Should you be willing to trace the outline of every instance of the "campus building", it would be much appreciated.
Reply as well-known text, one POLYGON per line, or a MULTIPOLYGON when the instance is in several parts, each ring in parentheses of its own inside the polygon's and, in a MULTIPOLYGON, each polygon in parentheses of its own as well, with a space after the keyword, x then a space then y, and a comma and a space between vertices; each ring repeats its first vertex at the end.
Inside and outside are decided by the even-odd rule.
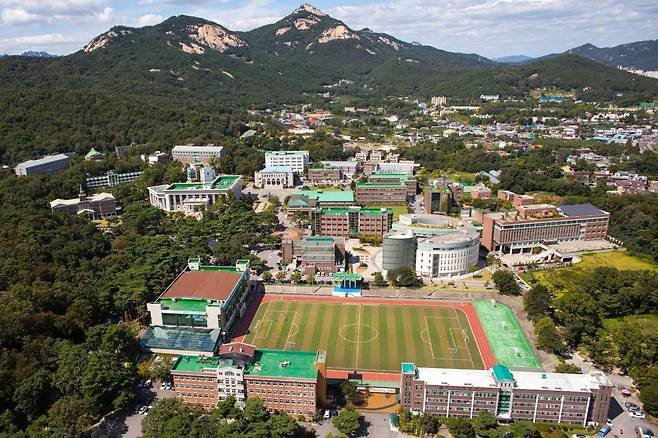
POLYGON ((191 214, 203 211, 212 205, 216 204, 219 198, 231 195, 237 199, 241 198, 241 176, 237 175, 220 175, 210 182, 176 183, 165 185, 153 186, 148 188, 149 198, 151 205, 167 212, 181 211, 187 214, 191 214))
POLYGON ((601 240, 606 238, 610 218, 610 214, 589 204, 568 205, 557 207, 546 204, 534 204, 530 205, 519 205, 516 211, 488 213, 482 214, 482 244, 490 251, 496 251, 502 254, 509 254, 529 252, 536 246, 543 244, 551 244, 569 241, 590 240, 601 240))
POLYGON ((216 350, 218 344, 230 330, 236 321, 244 315, 248 300, 254 287, 250 281, 248 260, 238 260, 235 266, 218 266, 202 265, 199 259, 193 258, 188 261, 188 266, 167 288, 156 301, 146 304, 151 318, 151 325, 139 342, 145 350, 157 353, 168 353, 212 355, 216 350))
POLYGON ((57 154, 44 157, 39 159, 26 161, 19 164, 14 168, 16 176, 50 175, 55 174, 70 167, 70 158, 65 154, 57 154))
POLYGON ((458 207, 462 199, 464 192, 463 186, 455 184, 445 178, 434 179, 429 181, 423 191, 423 204, 425 213, 449 213, 454 207, 458 207))
POLYGON ((122 183, 132 182, 138 178, 144 172, 140 171, 121 173, 116 173, 110 169, 105 175, 92 177, 87 177, 85 184, 87 188, 91 190, 104 187, 113 187, 122 183))
POLYGON ((414 412, 450 417, 455 416, 474 418, 482 411, 489 411, 502 421, 523 421, 586 425, 589 421, 605 424, 610 403, 612 384, 602 372, 593 372, 588 375, 522 371, 511 371, 503 365, 495 365, 489 370, 471 370, 416 367, 413 363, 402 363, 400 398, 402 406, 414 412))
POLYGON ((380 208, 373 208, 352 207, 348 208, 325 208, 318 211, 313 214, 311 224, 314 235, 344 238, 354 238, 360 235, 369 235, 382 236, 386 234, 391 228, 393 220, 393 213, 392 209, 380 208))
POLYGON ((321 164, 326 168, 332 168, 339 169, 346 178, 351 178, 361 170, 360 161, 321 161, 321 164))
POLYGON ((290 212, 299 211, 303 211, 312 212, 319 208, 330 208, 337 207, 339 208, 355 206, 354 192, 348 190, 342 191, 302 190, 291 195, 287 203, 287 208, 290 212))
POLYGON ((213 158, 222 158, 225 149, 221 146, 209 145, 204 146, 202 145, 176 145, 172 150, 172 159, 185 165, 196 162, 201 162, 205 164, 209 164, 213 158))
POLYGON ((387 183, 367 182, 360 182, 355 185, 356 202, 362 205, 383 204, 389 205, 400 204, 406 204, 409 196, 409 190, 406 183, 396 182, 387 183))
POLYGON ((113 195, 109 193, 100 193, 92 195, 88 197, 82 190, 77 198, 69 199, 56 199, 50 202, 51 212, 61 212, 72 216, 77 215, 84 215, 93 220, 101 219, 115 215, 117 210, 116 201, 113 195))
POLYGON ((307 180, 312 183, 317 184, 329 184, 338 182, 343 179, 343 174, 341 168, 328 167, 323 168, 312 168, 308 170, 307 175, 307 180))
POLYGON ((260 397, 269 412, 280 411, 292 416, 313 417, 317 411, 319 402, 325 393, 326 355, 324 351, 312 352, 256 349, 251 345, 237 342, 223 344, 217 356, 209 357, 186 355, 180 355, 172 367, 171 372, 177 397, 185 403, 209 409, 214 408, 218 402, 231 395, 235 397, 239 406, 243 406, 246 399, 250 397, 260 397))
POLYGON ((302 415, 306 417, 313 417, 318 409, 318 394, 325 394, 324 378, 320 376, 325 374, 326 353, 322 351, 315 352, 268 350, 256 350, 252 363, 244 369, 245 397, 258 397, 262 399, 266 408, 269 412, 280 411, 293 416, 302 415))
POLYGON ((303 174, 308 166, 309 162, 309 151, 269 151, 265 153, 265 167, 276 167, 283 166, 290 167, 297 174, 303 174))
POLYGON ((376 172, 368 175, 368 182, 372 183, 387 184, 400 184, 405 185, 407 197, 412 197, 416 195, 417 189, 417 183, 414 177, 405 173, 386 173, 376 172))
POLYGON ((300 239, 291 239, 282 241, 282 261, 286 264, 291 264, 296 259, 303 270, 309 272, 332 273, 340 270, 344 267, 345 251, 345 246, 343 238, 325 237, 316 236, 314 237, 304 237, 300 239))
POLYGON ((478 264, 480 241, 478 232, 463 229, 452 232, 427 238, 419 241, 417 246, 415 270, 417 274, 431 279, 464 275, 468 273, 470 269, 478 264))
POLYGON ((292 168, 288 166, 275 166, 271 167, 267 167, 254 173, 254 185, 259 188, 289 188, 294 186, 294 174, 292 168))
POLYGON ((387 271, 407 267, 415 267, 416 263, 417 240, 413 232, 392 232, 383 237, 382 264, 382 269, 387 271))

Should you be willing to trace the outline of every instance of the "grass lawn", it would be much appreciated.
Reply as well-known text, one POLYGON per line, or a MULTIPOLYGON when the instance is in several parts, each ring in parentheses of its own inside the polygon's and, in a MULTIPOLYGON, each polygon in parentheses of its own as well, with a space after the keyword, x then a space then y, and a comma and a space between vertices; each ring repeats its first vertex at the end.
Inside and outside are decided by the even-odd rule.
POLYGON ((484 365, 465 313, 453 307, 307 302, 276 300, 262 303, 251 323, 245 342, 255 345, 260 348, 306 351, 327 350, 327 366, 332 369, 368 371, 399 372, 401 361, 414 362, 417 366, 471 369, 482 369, 484 365))
POLYGON ((567 267, 526 272, 520 274, 523 279, 531 285, 536 282, 543 284, 557 291, 573 289, 590 271, 598 267, 610 267, 622 270, 658 270, 658 266, 648 261, 628 254, 622 251, 588 254, 582 255, 582 262, 567 267))

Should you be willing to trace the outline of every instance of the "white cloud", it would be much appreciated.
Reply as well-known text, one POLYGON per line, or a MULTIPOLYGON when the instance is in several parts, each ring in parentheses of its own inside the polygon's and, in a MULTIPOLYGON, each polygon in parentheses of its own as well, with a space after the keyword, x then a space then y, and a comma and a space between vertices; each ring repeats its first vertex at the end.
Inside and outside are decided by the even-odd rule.
POLYGON ((1 10, 0 15, 2 21, 8 24, 18 24, 35 23, 48 21, 42 16, 37 14, 33 14, 21 8, 9 8, 1 10))
POLYGON ((67 35, 60 33, 51 33, 49 34, 31 35, 8 38, 0 38, 0 51, 4 52, 7 51, 15 53, 20 53, 27 50, 38 50, 55 51, 64 47, 68 47, 79 43, 81 35, 67 35))
POLYGON ((0 0, 0 6, 2 9, 0 16, 5 23, 13 25, 43 23, 56 23, 59 21, 73 19, 93 19, 101 21, 108 21, 112 19, 112 15, 113 9, 107 5, 107 0, 0 0))
POLYGON ((363 4, 345 4, 329 9, 329 13, 354 28, 368 27, 376 31, 386 32, 410 41, 416 40, 445 50, 480 53, 490 56, 521 53, 532 55, 540 55, 565 50, 589 41, 603 45, 612 45, 656 37, 655 19, 658 12, 658 3, 654 0, 597 0, 596 5, 578 0, 447 0, 443 1, 427 0, 381 0, 377 3, 363 4), (638 16, 647 19, 638 20, 638 16))
POLYGON ((151 14, 147 14, 142 16, 137 19, 137 25, 140 27, 154 25, 159 23, 163 21, 163 17, 159 15, 151 14))

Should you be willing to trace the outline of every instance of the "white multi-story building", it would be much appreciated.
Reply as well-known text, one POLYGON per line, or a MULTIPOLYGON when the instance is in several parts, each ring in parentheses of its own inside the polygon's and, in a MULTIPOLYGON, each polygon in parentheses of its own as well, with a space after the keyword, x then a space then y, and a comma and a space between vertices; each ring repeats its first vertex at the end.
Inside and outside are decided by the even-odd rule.
POLYGON ((255 173, 254 178, 254 186, 261 188, 289 188, 294 186, 294 173, 291 167, 287 166, 276 166, 274 167, 267 167, 255 173))
POLYGON ((149 198, 151 205, 168 212, 180 211, 186 214, 192 214, 201 212, 207 209, 207 207, 216 203, 220 197, 227 196, 231 193, 238 200, 241 196, 241 176, 237 175, 221 175, 210 182, 178 183, 166 185, 153 186, 148 188, 149 198))
POLYGON ((173 160, 178 161, 184 164, 189 164, 195 162, 201 162, 208 165, 213 158, 221 158, 223 155, 223 146, 208 145, 204 146, 200 145, 177 145, 172 150, 172 156, 173 160))
POLYGON ((265 168, 285 166, 292 168, 293 172, 300 174, 304 172, 308 166, 309 162, 309 151, 270 151, 265 153, 265 168))
POLYGON ((455 232, 434 236, 418 242, 416 257, 416 271, 420 276, 431 278, 452 277, 467 274, 470 268, 478 263, 479 247, 480 242, 478 233, 464 230, 456 230, 455 232))

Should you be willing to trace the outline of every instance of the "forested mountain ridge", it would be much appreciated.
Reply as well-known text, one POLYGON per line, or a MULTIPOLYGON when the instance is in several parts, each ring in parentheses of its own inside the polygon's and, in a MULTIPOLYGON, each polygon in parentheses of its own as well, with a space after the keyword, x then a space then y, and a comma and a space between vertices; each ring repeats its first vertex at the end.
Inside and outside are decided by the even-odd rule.
POLYGON ((93 39, 76 53, 56 58, 8 56, 0 60, 0 162, 10 163, 52 152, 82 151, 91 144, 102 147, 135 142, 152 141, 162 146, 225 133, 224 120, 217 123, 220 113, 237 112, 247 108, 313 101, 328 93, 327 101, 340 94, 370 99, 401 95, 428 98, 433 95, 446 95, 479 101, 480 94, 522 97, 532 90, 545 87, 572 90, 582 99, 608 101, 620 92, 638 102, 658 95, 658 81, 624 72, 575 55, 564 55, 520 65, 501 65, 476 55, 452 53, 404 41, 368 29, 356 30, 309 5, 304 5, 275 23, 246 32, 235 32, 211 21, 189 16, 174 16, 156 25, 139 28, 116 26, 93 39))
POLYGON ((623 66, 621 67, 637 68, 645 70, 658 70, 658 40, 648 40, 629 43, 611 47, 607 47, 601 48, 589 43, 569 50, 567 53, 574 54, 591 59, 612 67, 623 66))
POLYGON ((658 92, 658 81, 633 76, 593 64, 573 62, 568 55, 520 66, 500 65, 478 55, 453 53, 401 40, 369 29, 357 30, 309 5, 303 5, 281 21, 246 32, 234 32, 220 25, 201 18, 182 16, 172 17, 157 25, 138 28, 117 26, 93 39, 82 50, 67 56, 56 58, 5 57, 0 62, 0 81, 8 88, 46 88, 99 89, 132 94, 167 96, 226 108, 278 102, 300 101, 303 93, 324 92, 335 83, 352 84, 351 91, 376 95, 414 95, 427 97, 436 94, 465 97, 476 97, 483 93, 521 95, 531 87, 553 86, 591 89, 600 96, 609 96, 615 91, 658 92), (567 67, 578 81, 564 80, 567 67))

